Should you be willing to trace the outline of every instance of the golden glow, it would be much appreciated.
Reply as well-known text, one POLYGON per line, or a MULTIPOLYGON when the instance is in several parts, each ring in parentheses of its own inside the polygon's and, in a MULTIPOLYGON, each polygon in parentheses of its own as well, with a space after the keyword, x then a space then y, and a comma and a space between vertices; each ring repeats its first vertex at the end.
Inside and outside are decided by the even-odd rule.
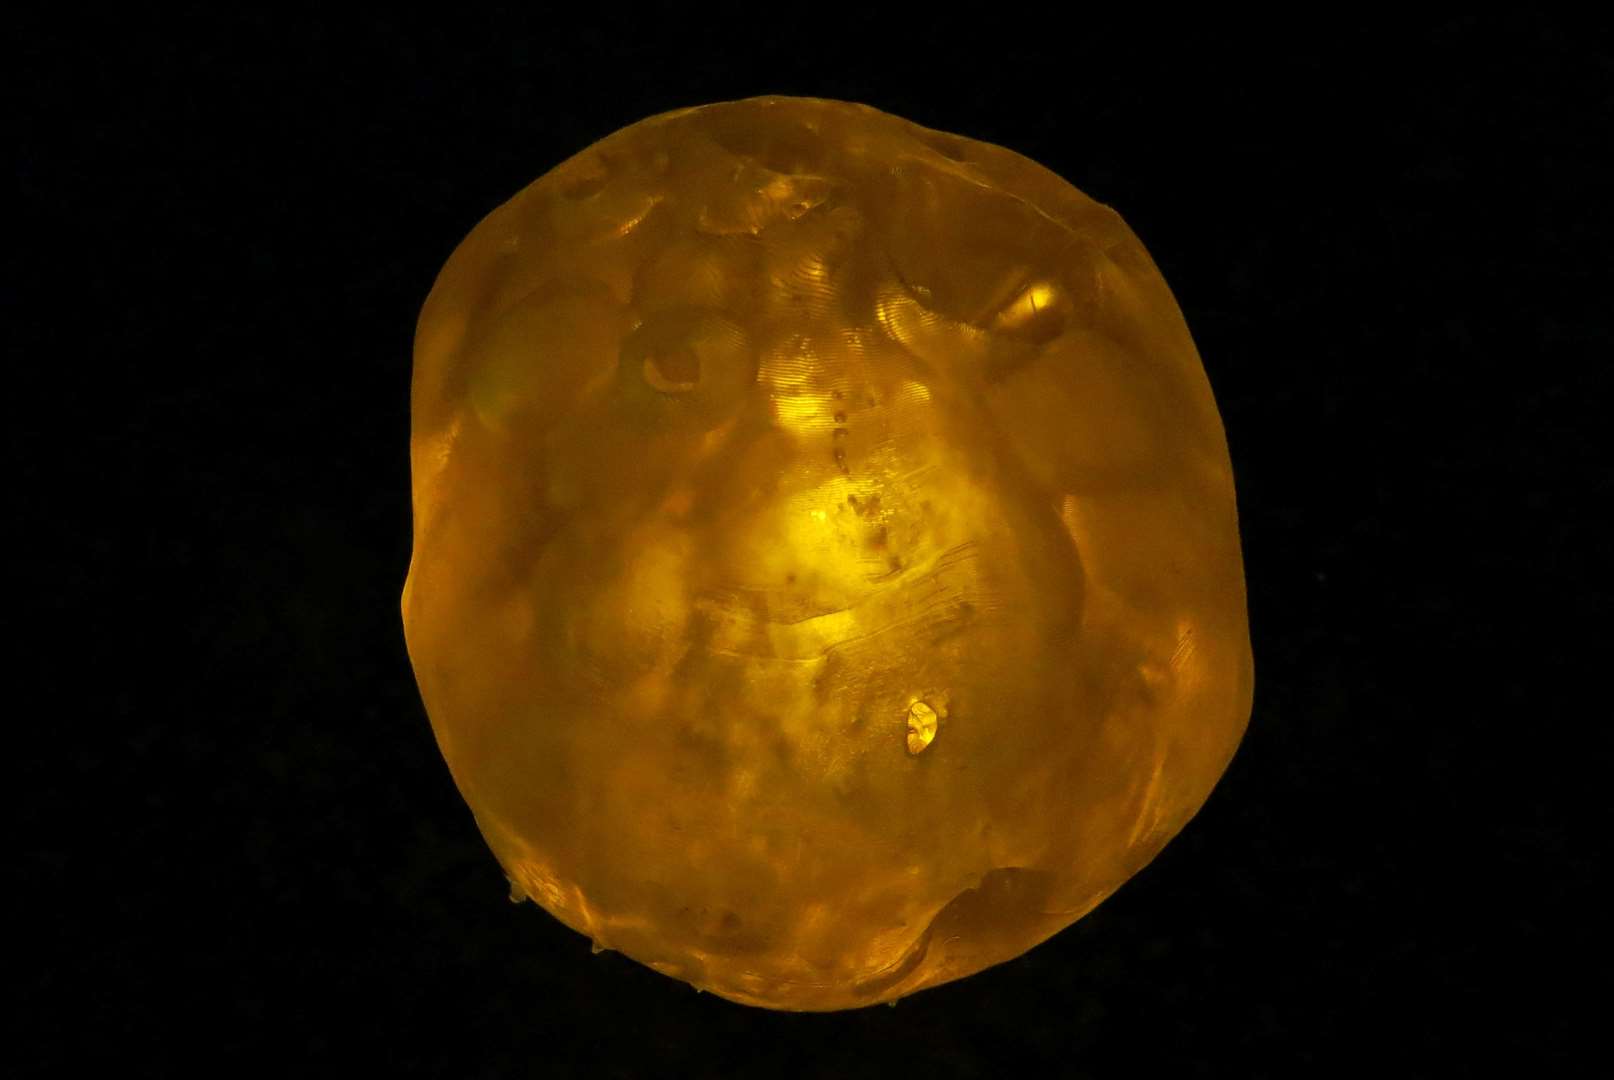
POLYGON ((919 701, 914 703, 909 707, 906 741, 907 750, 910 755, 917 755, 927 748, 935 738, 938 727, 937 713, 925 702, 919 701))
POLYGON ((530 898, 594 942, 735 1001, 786 1009, 836 1009, 893 999, 1016 956, 1084 914, 1146 863, 1199 807, 1232 755, 1249 713, 1251 671, 1232 483, 1219 415, 1177 307, 1141 246, 1117 216, 1017 154, 839 102, 769 97, 654 116, 586 149, 489 215, 456 250, 427 299, 416 338, 412 440, 416 545, 402 604, 410 653, 441 750, 518 899, 530 898))

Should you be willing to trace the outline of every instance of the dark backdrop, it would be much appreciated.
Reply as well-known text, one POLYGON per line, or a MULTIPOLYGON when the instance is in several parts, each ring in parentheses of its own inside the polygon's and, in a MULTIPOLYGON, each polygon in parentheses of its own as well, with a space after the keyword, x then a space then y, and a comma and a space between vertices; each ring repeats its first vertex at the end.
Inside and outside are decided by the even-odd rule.
POLYGON ((288 14, 14 24, 8 139, 20 192, 9 251, 11 496, 17 805, 11 870, 27 909, 10 975, 26 1000, 21 1060, 42 1074, 96 1059, 130 1075, 362 1065, 383 1075, 996 1075, 1015 1064, 1034 1075, 1476 1075, 1514 1058, 1561 1075, 1590 1013, 1574 983, 1595 936, 1585 876, 1600 845, 1607 697, 1608 589, 1593 522, 1610 494, 1607 454, 1609 178, 1599 163, 1613 120, 1608 27, 1528 18, 1384 23, 1094 24, 1080 11, 978 7, 949 17, 705 6, 569 9, 563 23, 533 4, 521 14, 346 25, 288 14), (1196 337, 1226 421, 1238 485, 1258 682, 1244 747, 1204 810, 1158 860, 1088 918, 1017 961, 887 1008, 801 1017, 737 1007, 604 953, 531 906, 515 907, 436 751, 403 648, 397 602, 409 555, 408 382, 413 321, 441 263, 480 216, 559 161, 623 125, 668 108, 769 92, 841 97, 1022 151, 1123 213, 1162 267, 1196 337))

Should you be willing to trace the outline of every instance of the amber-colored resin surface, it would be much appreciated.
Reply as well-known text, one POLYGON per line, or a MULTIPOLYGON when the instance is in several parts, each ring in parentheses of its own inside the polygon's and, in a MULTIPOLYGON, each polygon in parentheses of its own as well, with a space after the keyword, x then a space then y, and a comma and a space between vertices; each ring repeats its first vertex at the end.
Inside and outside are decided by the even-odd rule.
POLYGON ((514 888, 599 944, 730 999, 781 1009, 834 1009, 893 999, 1013 957, 1082 916, 1152 858, 1199 808, 1234 752, 1250 712, 1252 671, 1230 461, 1213 396, 1176 304, 1149 257, 1118 216, 1023 156, 848 103, 765 97, 665 114, 625 128, 557 167, 482 221, 447 262, 420 316, 413 388, 414 555, 402 603, 410 655, 443 755, 514 888))

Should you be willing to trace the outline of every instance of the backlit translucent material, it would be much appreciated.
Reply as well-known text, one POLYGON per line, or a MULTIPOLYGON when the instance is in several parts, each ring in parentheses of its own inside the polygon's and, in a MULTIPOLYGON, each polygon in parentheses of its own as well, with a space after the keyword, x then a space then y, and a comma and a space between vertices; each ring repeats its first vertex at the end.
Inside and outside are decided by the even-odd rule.
POLYGON ((889 1000, 1013 957, 1083 915, 1147 862, 1201 805, 1233 753, 1249 715, 1252 675, 1230 462, 1212 393, 1176 304, 1143 248, 1117 215, 1019 154, 841 102, 767 97, 669 113, 625 128, 554 169, 480 223, 444 267, 419 319, 413 392, 414 556, 402 603, 410 654, 444 757, 514 888, 598 943, 730 999, 778 1008, 831 1009, 889 1000))

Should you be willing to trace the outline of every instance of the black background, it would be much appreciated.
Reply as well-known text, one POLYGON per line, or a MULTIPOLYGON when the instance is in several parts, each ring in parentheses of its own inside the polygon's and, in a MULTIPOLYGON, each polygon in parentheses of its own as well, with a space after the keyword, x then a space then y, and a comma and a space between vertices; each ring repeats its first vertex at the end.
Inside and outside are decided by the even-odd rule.
POLYGON ((1271 21, 1185 25, 1166 13, 1125 28, 1049 8, 897 16, 698 6, 546 13, 535 6, 494 18, 440 10, 409 25, 227 16, 13 26, 9 129, 19 200, 9 254, 11 484, 16 774, 11 871, 27 906, 9 978, 25 995, 21 1062, 42 1074, 97 1060, 131 1074, 361 1066, 387 1076, 994 1075, 1015 1066, 1037 1075, 1471 1075, 1513 1060, 1558 1075, 1572 1063, 1597 993, 1591 863, 1605 841, 1607 555, 1592 526, 1607 500, 1609 178, 1600 160, 1614 123, 1608 27, 1528 18, 1352 25, 1271 21), (1019 960, 886 1008, 800 1017, 738 1007, 604 953, 530 906, 513 906, 433 743, 403 647, 397 602, 409 555, 408 380, 413 321, 442 261, 482 215, 562 159, 621 126, 665 109, 768 92, 840 97, 1021 151, 1123 213, 1178 295, 1223 409, 1238 483, 1258 684, 1249 736, 1206 808, 1160 858, 1091 916, 1019 960))

